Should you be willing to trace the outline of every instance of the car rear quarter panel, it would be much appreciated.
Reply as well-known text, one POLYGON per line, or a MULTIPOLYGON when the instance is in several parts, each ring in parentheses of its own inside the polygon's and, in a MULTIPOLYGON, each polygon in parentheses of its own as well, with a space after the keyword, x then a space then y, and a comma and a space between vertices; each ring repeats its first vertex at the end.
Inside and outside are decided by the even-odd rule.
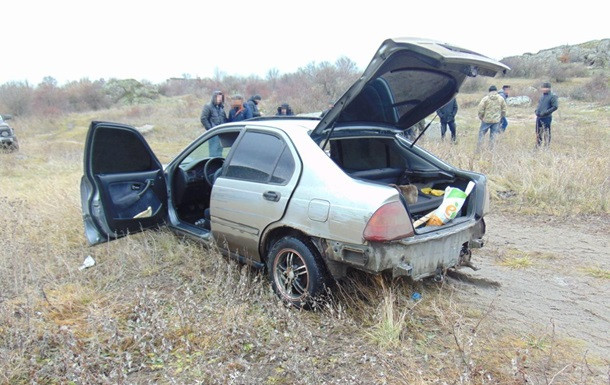
POLYGON ((399 200, 397 190, 388 186, 372 184, 354 179, 345 174, 312 140, 307 134, 298 132, 291 135, 303 166, 300 179, 288 205, 286 212, 280 223, 275 226, 288 226, 299 230, 311 236, 356 244, 364 244, 363 231, 372 214, 381 206, 386 203, 399 200))

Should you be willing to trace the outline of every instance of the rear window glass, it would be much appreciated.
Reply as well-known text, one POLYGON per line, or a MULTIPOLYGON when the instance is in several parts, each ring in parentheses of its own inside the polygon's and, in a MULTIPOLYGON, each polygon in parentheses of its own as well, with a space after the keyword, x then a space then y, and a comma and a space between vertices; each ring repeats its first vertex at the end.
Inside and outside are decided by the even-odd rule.
POLYGON ((227 177, 255 182, 265 183, 282 184, 286 182, 291 177, 295 167, 294 159, 291 153, 282 139, 273 135, 252 131, 248 131, 244 136, 235 149, 235 152, 231 159, 225 175, 227 177))
POLYGON ((405 163, 396 151, 393 151, 392 141, 375 138, 359 138, 357 139, 346 139, 331 142, 331 157, 342 169, 352 171, 357 171, 386 168, 397 168, 404 167, 405 163))

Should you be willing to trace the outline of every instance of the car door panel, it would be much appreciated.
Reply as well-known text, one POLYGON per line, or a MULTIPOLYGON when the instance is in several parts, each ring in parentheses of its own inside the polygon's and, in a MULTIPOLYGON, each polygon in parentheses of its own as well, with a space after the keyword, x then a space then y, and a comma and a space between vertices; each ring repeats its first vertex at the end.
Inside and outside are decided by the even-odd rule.
POLYGON ((99 182, 100 189, 103 193, 102 200, 106 203, 108 218, 114 220, 131 219, 146 210, 150 207, 151 214, 145 217, 154 216, 161 208, 162 203, 159 198, 163 193, 157 186, 157 181, 163 178, 162 174, 160 170, 138 173, 121 174, 107 175, 96 175, 99 182))
POLYGON ((140 133, 128 126, 105 122, 92 122, 87 136, 84 159, 84 174, 81 184, 81 200, 86 233, 89 243, 94 244, 119 237, 163 224, 167 218, 167 188, 162 166, 140 133))
POLYGON ((260 238, 264 229, 282 218, 300 175, 301 165, 295 150, 286 136, 279 132, 259 132, 250 129, 242 137, 228 160, 222 174, 216 181, 213 188, 210 208, 212 232, 221 246, 260 262, 259 247, 260 238))

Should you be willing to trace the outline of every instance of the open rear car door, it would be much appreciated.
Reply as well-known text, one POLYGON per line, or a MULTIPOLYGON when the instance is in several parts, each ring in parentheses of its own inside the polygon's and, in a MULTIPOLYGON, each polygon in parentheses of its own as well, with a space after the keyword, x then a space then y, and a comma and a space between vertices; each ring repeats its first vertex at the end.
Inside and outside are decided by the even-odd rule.
POLYGON ((162 166, 141 134, 132 127, 108 122, 92 122, 87 135, 84 156, 84 174, 81 180, 81 202, 85 232, 88 242, 93 245, 164 224, 167 218, 167 187, 162 166))

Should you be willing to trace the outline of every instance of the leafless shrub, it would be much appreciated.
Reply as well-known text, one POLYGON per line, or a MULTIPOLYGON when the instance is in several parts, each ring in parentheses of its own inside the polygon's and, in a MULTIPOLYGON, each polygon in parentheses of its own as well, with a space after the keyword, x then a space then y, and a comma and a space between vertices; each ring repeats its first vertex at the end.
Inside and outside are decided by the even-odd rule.
POLYGON ((476 93, 480 93, 486 91, 489 86, 487 80, 481 77, 476 77, 472 78, 468 77, 464 82, 460 89, 460 92, 468 94, 476 93))
POLYGON ((34 88, 26 82, 9 82, 0 86, 0 114, 11 114, 17 116, 21 116, 28 115, 32 110, 32 101, 34 92, 34 88))
POLYGON ((587 76, 588 72, 587 68, 581 63, 571 63, 553 62, 548 65, 548 69, 546 71, 548 78, 556 82, 560 83, 565 82, 572 78, 578 77, 582 77, 587 76))
POLYGON ((610 89, 608 85, 609 81, 608 76, 602 73, 599 73, 595 75, 588 81, 584 84, 571 90, 569 94, 570 97, 576 100, 595 102, 608 103, 610 99, 610 89))

